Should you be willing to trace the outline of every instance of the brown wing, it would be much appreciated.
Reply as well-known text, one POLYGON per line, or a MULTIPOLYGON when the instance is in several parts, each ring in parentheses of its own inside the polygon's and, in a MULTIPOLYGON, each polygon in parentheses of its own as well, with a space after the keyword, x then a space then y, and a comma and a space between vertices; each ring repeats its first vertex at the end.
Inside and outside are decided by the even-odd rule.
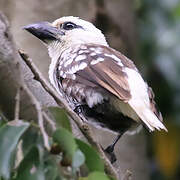
POLYGON ((125 67, 131 68, 132 69, 137 70, 133 62, 119 52, 111 48, 104 46, 91 45, 87 45, 87 49, 90 51, 87 55, 88 62, 88 66, 84 69, 76 73, 77 77, 77 81, 81 82, 82 81, 86 81, 86 82, 88 86, 88 82, 92 82, 97 85, 102 87, 121 99, 122 100, 127 102, 131 97, 131 93, 130 92, 128 83, 126 78, 127 78, 125 71, 123 71, 125 67), (97 64, 92 64, 92 62, 97 60, 98 62, 98 58, 101 58, 100 62, 96 63, 97 64))
MULTIPOLYGON (((158 129, 166 129, 162 123, 160 123, 156 116, 162 121, 162 118, 155 105, 153 94, 150 88, 147 87, 147 91, 149 96, 149 100, 145 99, 148 101, 150 100, 150 107, 151 111, 149 111, 148 107, 144 101, 143 96, 141 96, 140 92, 136 86, 134 90, 135 83, 133 81, 138 80, 137 84, 140 84, 144 89, 145 85, 143 80, 139 77, 138 72, 133 62, 126 57, 120 53, 108 47, 96 45, 83 45, 77 48, 64 57, 60 57, 60 61, 57 72, 61 75, 59 76, 62 77, 65 85, 63 87, 65 91, 69 92, 70 95, 74 94, 91 89, 92 90, 90 93, 97 89, 97 92, 102 90, 102 93, 104 90, 113 94, 121 100, 128 103, 141 119, 151 130, 158 129), (136 98, 137 96, 141 102, 142 100, 141 106, 143 107, 136 106, 136 98), (67 83, 73 83, 71 86, 67 86, 67 83), (133 78, 133 74, 138 77, 133 78), (133 93, 137 93, 137 95, 132 95, 133 93), (69 87, 68 90, 65 89, 69 87), (71 89, 75 89, 74 91, 71 89), (151 115, 149 118, 149 114, 151 115)), ((85 92, 80 95, 84 96, 85 92)))
MULTIPOLYGON (((63 78, 70 78, 74 75, 76 76, 75 81, 91 87, 101 87, 118 97, 120 99, 127 102, 131 97, 126 73, 123 70, 127 67, 132 69, 137 70, 133 62, 123 55, 117 51, 108 47, 91 44, 89 45, 84 45, 80 47, 75 51, 70 52, 69 58, 72 59, 72 63, 67 65, 67 60, 63 62, 59 68, 63 75, 63 78), (85 68, 80 68, 83 63, 87 64, 85 68)), ((59 58, 66 59, 61 57, 59 58)))
POLYGON ((126 75, 122 70, 122 68, 118 66, 115 62, 106 60, 98 63, 94 65, 91 65, 82 70, 77 72, 76 75, 76 81, 87 85, 88 86, 99 86, 105 89, 121 99, 121 100, 126 101, 130 99, 131 95, 130 96, 129 86, 126 80, 126 75))

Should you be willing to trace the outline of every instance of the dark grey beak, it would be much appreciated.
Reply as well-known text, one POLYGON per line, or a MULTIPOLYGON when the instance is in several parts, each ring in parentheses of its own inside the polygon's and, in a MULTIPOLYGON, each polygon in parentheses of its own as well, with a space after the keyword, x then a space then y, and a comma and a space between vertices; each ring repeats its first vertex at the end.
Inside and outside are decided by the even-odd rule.
POLYGON ((49 40, 56 40, 58 39, 58 35, 64 35, 64 32, 63 32, 58 29, 54 27, 48 22, 38 22, 40 23, 31 24, 23 27, 23 29, 27 30, 29 32, 44 42, 47 42, 49 40))

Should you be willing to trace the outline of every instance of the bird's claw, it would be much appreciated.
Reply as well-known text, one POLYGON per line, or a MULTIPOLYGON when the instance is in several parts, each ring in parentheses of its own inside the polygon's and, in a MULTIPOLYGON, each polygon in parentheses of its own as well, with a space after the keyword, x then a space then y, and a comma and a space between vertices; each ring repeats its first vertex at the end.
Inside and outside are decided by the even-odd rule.
POLYGON ((74 110, 78 115, 82 113, 82 109, 81 105, 77 105, 74 110))
POLYGON ((113 145, 108 146, 105 150, 104 148, 104 151, 108 156, 110 160, 110 161, 112 164, 115 163, 116 159, 117 160, 116 156, 114 152, 114 148, 113 145))

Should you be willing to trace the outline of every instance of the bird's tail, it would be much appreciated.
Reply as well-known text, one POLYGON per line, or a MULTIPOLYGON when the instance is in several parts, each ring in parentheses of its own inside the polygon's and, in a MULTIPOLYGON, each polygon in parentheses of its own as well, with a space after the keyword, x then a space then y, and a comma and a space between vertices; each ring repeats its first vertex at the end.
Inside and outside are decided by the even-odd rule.
POLYGON ((144 108, 139 108, 131 104, 130 105, 134 110, 140 118, 149 129, 150 131, 154 131, 155 129, 160 130, 162 129, 166 131, 166 132, 168 131, 164 125, 163 124, 151 110, 152 109, 146 108, 148 107, 144 108))

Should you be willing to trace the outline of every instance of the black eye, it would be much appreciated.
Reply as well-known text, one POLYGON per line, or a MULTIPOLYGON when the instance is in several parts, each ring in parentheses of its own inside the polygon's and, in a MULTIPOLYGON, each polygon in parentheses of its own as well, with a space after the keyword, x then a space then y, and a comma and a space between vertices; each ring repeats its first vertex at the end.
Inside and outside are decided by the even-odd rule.
POLYGON ((70 30, 78 27, 77 26, 77 25, 71 22, 67 22, 63 24, 62 23, 62 28, 66 30, 70 30))

